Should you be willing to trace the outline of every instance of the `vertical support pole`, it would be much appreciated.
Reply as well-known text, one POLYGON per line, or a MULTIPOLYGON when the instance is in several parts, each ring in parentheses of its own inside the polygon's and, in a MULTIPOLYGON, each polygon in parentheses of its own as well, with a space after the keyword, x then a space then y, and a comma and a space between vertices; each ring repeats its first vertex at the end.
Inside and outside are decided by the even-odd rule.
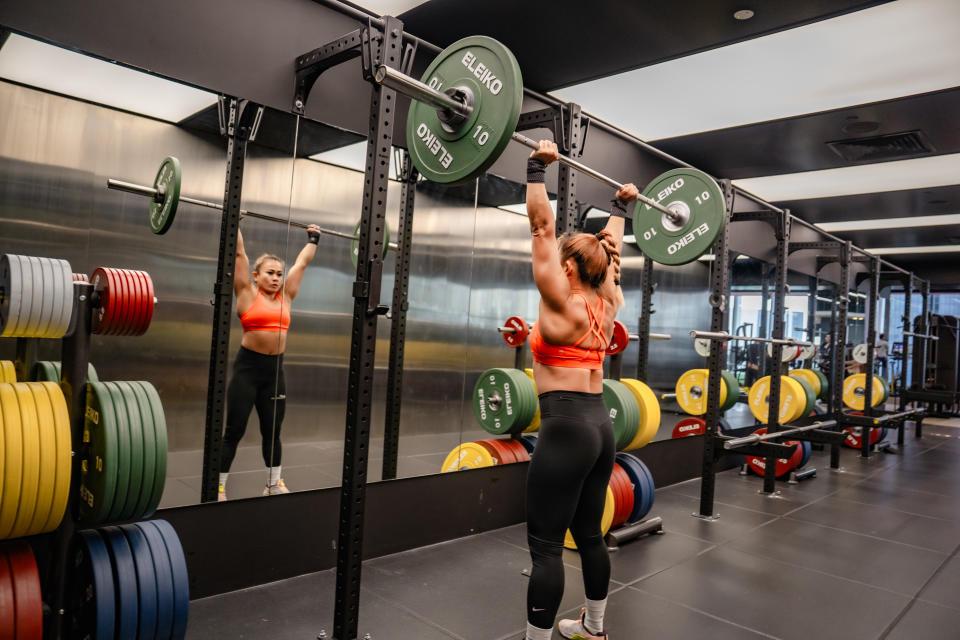
POLYGON ((619 381, 622 376, 622 367, 623 353, 621 352, 610 357, 609 362, 609 369, 608 378, 619 381))
MULTIPOLYGON (((923 281, 921 288, 921 323, 918 332, 923 336, 930 336, 929 300, 930 294, 930 281, 923 281)), ((924 391, 927 387, 927 371, 929 338, 925 337, 917 338, 920 343, 921 347, 919 374, 920 374, 919 389, 924 391)), ((915 421, 915 438, 922 438, 922 426, 923 418, 921 417, 915 421)))
MULTIPOLYGON (((214 308, 207 393, 202 477, 200 498, 202 502, 216 501, 220 468, 220 449, 225 413, 226 380, 229 357, 230 324, 233 299, 234 272, 239 224, 243 177, 247 142, 254 133, 262 108, 246 100, 221 97, 221 109, 226 108, 225 121, 221 123, 221 132, 227 135, 227 164, 223 210, 220 232, 218 264, 213 303, 214 308)), ((247 273, 239 277, 248 277, 247 273)))
POLYGON ((645 383, 649 380, 647 370, 648 366, 650 341, 649 336, 651 325, 651 317, 654 312, 652 298, 655 288, 653 281, 653 272, 654 262, 649 256, 645 256, 641 276, 641 288, 642 292, 641 313, 638 323, 638 359, 636 375, 637 379, 645 383))
POLYGON ((526 343, 514 348, 515 355, 514 362, 514 368, 518 370, 522 370, 525 368, 526 354, 526 343))
POLYGON ((833 290, 833 299, 830 304, 831 317, 830 322, 831 344, 830 353, 828 354, 830 365, 830 374, 828 377, 828 382, 830 391, 827 395, 828 407, 827 413, 832 416, 835 408, 833 389, 835 389, 837 382, 837 335, 838 301, 837 297, 839 289, 839 285, 834 285, 833 290))
MULTIPOLYGON (((843 374, 845 370, 845 352, 847 336, 847 319, 849 303, 851 244, 848 240, 840 248, 839 254, 840 274, 836 302, 837 310, 835 328, 835 349, 833 357, 831 388, 833 401, 834 418, 838 425, 842 425, 843 392, 842 387, 843 374)), ((831 468, 839 468, 839 446, 831 443, 831 468)))
POLYGON ((74 331, 62 340, 60 387, 64 394, 70 417, 71 449, 71 482, 69 496, 63 520, 53 535, 53 558, 44 589, 52 614, 52 623, 44 625, 44 639, 49 640, 58 640, 65 637, 66 609, 66 582, 70 567, 70 546, 75 534, 74 512, 80 485, 81 459, 80 450, 82 446, 86 406, 86 389, 89 357, 91 313, 94 303, 91 299, 94 290, 93 285, 87 282, 74 282, 73 313, 74 331))
MULTIPOLYGON (((576 199, 576 171, 566 165, 560 164, 558 172, 558 194, 556 224, 557 235, 575 231, 578 219, 578 213, 576 199)), ((561 129, 563 134, 559 140, 560 152, 572 158, 579 158, 582 153, 582 128, 581 109, 580 105, 573 103, 568 103, 561 108, 561 117, 563 121, 561 129)))
MULTIPOLYGON (((764 338, 770 338, 769 329, 769 266, 764 262, 761 266, 761 313, 758 331, 758 336, 764 338)), ((774 364, 767 354, 764 348, 761 352, 760 376, 770 375, 774 364)))
MULTIPOLYGON (((791 218, 788 211, 784 211, 779 214, 775 225, 776 245, 776 254, 774 270, 774 293, 772 339, 783 339, 785 330, 785 302, 787 282, 787 267, 791 218)), ((772 343, 768 408, 767 432, 772 433, 780 430, 779 413, 780 409, 782 358, 783 344, 772 343)), ((763 489, 764 493, 770 494, 776 490, 776 456, 766 456, 763 489)), ((768 278, 764 278, 765 284, 768 278)))
POLYGON ((407 151, 403 151, 401 205, 398 229, 398 245, 395 279, 391 312, 391 335, 385 416, 382 479, 395 479, 397 474, 399 438, 403 386, 404 353, 408 302, 413 221, 417 177, 418 173, 407 151))
MULTIPOLYGON (((353 286, 354 306, 344 441, 344 454, 340 504, 334 622, 334 639, 339 640, 356 640, 358 626, 368 452, 374 376, 378 313, 386 310, 379 306, 388 179, 396 105, 396 91, 375 83, 372 87, 362 210, 358 247, 357 278, 353 286)), ((375 42, 375 35, 367 29, 364 36, 375 54, 371 61, 398 69, 402 53, 402 22, 387 16, 379 43, 375 42)))
MULTIPOLYGON (((866 329, 867 359, 865 373, 864 406, 864 416, 870 416, 874 415, 873 404, 873 389, 876 339, 876 326, 879 290, 880 268, 880 261, 878 257, 870 259, 869 286, 867 297, 867 322, 866 329)), ((872 427, 862 427, 861 457, 866 458, 870 457, 872 427)))
POLYGON ((30 380, 30 372, 37 359, 38 338, 17 338, 15 342, 16 350, 14 364, 17 380, 22 381, 30 380))
MULTIPOLYGON (((808 279, 810 290, 808 298, 807 323, 807 340, 815 344, 816 320, 816 298, 819 288, 819 277, 815 276, 808 279)), ((812 357, 804 361, 804 368, 813 368, 814 358, 812 357)))
MULTIPOLYGON (((720 419, 720 393, 722 360, 726 345, 719 341, 711 341, 710 354, 708 358, 708 405, 705 417, 706 423, 706 431, 703 437, 704 446, 703 453, 699 515, 706 518, 713 517, 715 486, 715 466, 722 449, 718 449, 717 427, 720 419)), ((725 196, 726 203, 723 228, 714 241, 713 252, 715 256, 714 267, 711 274, 711 292, 709 300, 711 307, 711 332, 720 332, 726 330, 726 311, 729 276, 729 254, 727 247, 731 217, 734 205, 734 190, 729 180, 721 180, 720 184, 725 196)))
MULTIPOLYGON (((906 391, 908 387, 908 373, 913 364, 914 359, 909 335, 902 336, 900 388, 899 412, 905 411, 907 403, 906 396, 906 391)), ((904 333, 913 331, 911 312, 911 304, 914 276, 910 273, 905 279, 905 294, 903 315, 901 319, 904 333)), ((898 446, 903 447, 905 426, 901 422, 901 426, 898 430, 898 446)))

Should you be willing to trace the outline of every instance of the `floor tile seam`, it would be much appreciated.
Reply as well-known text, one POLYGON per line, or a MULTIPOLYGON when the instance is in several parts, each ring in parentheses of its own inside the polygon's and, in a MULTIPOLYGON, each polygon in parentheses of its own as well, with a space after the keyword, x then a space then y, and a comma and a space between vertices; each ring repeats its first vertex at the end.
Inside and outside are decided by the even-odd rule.
POLYGON ((656 598, 666 602, 671 603, 686 609, 713 619, 750 632, 762 637, 768 638, 772 640, 781 640, 780 637, 753 628, 697 608, 683 602, 675 601, 653 592, 648 591, 632 586, 626 587, 648 596, 656 598))
POLYGON ((709 543, 709 546, 699 551, 693 555, 682 559, 666 567, 651 571, 635 579, 622 584, 626 588, 631 588, 635 585, 658 575, 662 573, 673 569, 688 562, 695 560, 705 554, 721 546, 721 544, 715 543, 709 543))
MULTIPOLYGON (((946 497, 948 498, 953 497, 953 494, 948 494, 925 490, 923 489, 917 489, 909 487, 905 487, 897 486, 898 490, 940 497, 946 497)), ((852 486, 855 486, 863 483, 859 482, 852 486)), ((872 477, 869 479, 873 479, 872 477)))
POLYGON ((465 638, 446 628, 422 614, 403 604, 387 597, 371 587, 361 587, 368 592, 394 607, 398 608, 419 621, 447 635, 456 640, 466 640, 465 638))
POLYGON ((951 519, 908 511, 883 504, 872 503, 855 500, 845 496, 840 495, 834 496, 837 500, 841 500, 867 506, 888 508, 896 512, 912 516, 941 521, 941 522, 958 523, 958 520, 951 519))
POLYGON ((791 516, 790 515, 789 520, 802 523, 821 527, 832 530, 865 537, 879 541, 886 542, 924 551, 935 553, 941 555, 946 555, 948 552, 891 539, 869 534, 846 528, 833 526, 814 521, 805 520, 791 516))
POLYGON ((804 565, 792 563, 754 550, 747 550, 733 546, 729 546, 728 548, 739 553, 757 558, 761 558, 773 562, 787 566, 811 572, 841 580, 845 582, 895 595, 904 598, 913 598, 914 594, 901 592, 872 584, 859 580, 817 569, 804 565))
POLYGON ((957 556, 958 551, 960 551, 960 544, 953 551, 938 567, 928 578, 925 582, 916 592, 911 599, 885 629, 878 638, 878 640, 885 640, 893 630, 912 608, 919 598, 950 561, 957 556))
POLYGON ((960 605, 955 605, 947 604, 942 602, 921 597, 917 596, 916 601, 921 602, 925 604, 929 604, 956 611, 960 612, 960 605))
MULTIPOLYGON (((739 505, 721 501, 714 499, 714 505, 719 505, 732 508, 773 517, 778 517, 773 514, 739 505)), ((691 499, 698 500, 700 496, 696 496, 685 494, 681 494, 677 494, 691 499)))

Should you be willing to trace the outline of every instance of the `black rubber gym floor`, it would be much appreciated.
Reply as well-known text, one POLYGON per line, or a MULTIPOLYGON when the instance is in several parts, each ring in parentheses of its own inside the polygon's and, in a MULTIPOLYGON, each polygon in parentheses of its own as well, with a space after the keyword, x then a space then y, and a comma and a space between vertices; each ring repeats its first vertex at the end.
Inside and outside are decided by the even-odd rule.
MULTIPOLYGON (((915 440, 909 430, 902 455, 878 453, 865 462, 852 449, 843 449, 841 473, 829 471, 827 452, 814 452, 810 465, 818 467, 818 477, 797 485, 778 483, 779 497, 760 495, 761 479, 728 470, 717 477, 717 521, 707 522, 690 516, 698 507, 699 479, 658 490, 652 514, 663 517, 665 534, 637 539, 611 554, 613 573, 605 624, 613 640, 728 638, 957 639, 960 635, 960 504, 953 492, 960 492, 960 421, 926 420, 923 440, 915 440)), ((521 573, 529 564, 523 524, 365 562, 361 603, 360 638, 369 633, 373 640, 514 640, 523 638, 526 577, 521 573)), ((331 639, 335 574, 331 570, 192 602, 188 638, 315 639, 323 629, 331 639)), ((578 555, 565 551, 566 591, 560 615, 577 615, 583 599, 578 555)))

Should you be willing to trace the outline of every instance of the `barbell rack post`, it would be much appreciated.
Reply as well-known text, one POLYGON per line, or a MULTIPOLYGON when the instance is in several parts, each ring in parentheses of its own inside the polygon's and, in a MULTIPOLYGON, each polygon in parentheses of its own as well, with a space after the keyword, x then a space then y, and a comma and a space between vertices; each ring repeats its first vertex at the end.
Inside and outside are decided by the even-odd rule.
MULTIPOLYGON (((152 187, 110 178, 107 182, 107 188, 154 199, 162 198, 162 191, 152 187)), ((248 217, 287 225, 304 229, 308 228, 310 224, 292 220, 288 220, 278 217, 247 210, 241 209, 240 213, 241 217, 248 217)), ((223 205, 182 195, 178 199, 179 201, 223 212, 223 205)), ((343 232, 317 226, 321 234, 353 240, 358 240, 357 236, 343 232)), ((391 241, 388 245, 389 250, 397 250, 398 245, 391 241)))
MULTIPOLYGON (((397 70, 381 64, 376 70, 374 78, 377 83, 397 91, 412 99, 429 105, 443 112, 444 118, 449 119, 451 115, 463 118, 469 117, 473 109, 470 105, 457 99, 452 95, 437 90, 424 83, 397 70)), ((619 190, 625 185, 608 176, 564 155, 558 157, 559 162, 619 190)), ((637 200, 662 213, 675 223, 682 220, 681 214, 641 194, 637 200)), ((511 140, 536 151, 539 147, 539 143, 516 132, 512 132, 511 140)))

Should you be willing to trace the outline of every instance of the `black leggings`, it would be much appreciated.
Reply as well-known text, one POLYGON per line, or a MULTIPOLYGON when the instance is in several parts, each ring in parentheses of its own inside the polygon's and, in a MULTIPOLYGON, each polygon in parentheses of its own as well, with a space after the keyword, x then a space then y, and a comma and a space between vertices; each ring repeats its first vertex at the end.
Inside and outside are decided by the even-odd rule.
POLYGON ((279 466, 281 461, 280 431, 285 411, 285 383, 281 355, 266 355, 241 347, 234 363, 233 376, 227 389, 227 406, 226 427, 222 442, 220 472, 225 473, 229 471, 239 443, 245 433, 249 416, 253 407, 257 409, 262 439, 262 452, 264 463, 269 467, 279 466))
POLYGON ((610 575, 610 562, 601 531, 601 520, 604 509, 607 489, 616 451, 612 424, 601 394, 566 391, 554 391, 540 394, 541 424, 527 479, 527 518, 528 544, 533 563, 527 597, 527 620, 538 628, 552 628, 562 598, 564 586, 562 554, 565 531, 570 528, 580 555, 586 598, 593 600, 606 599, 610 575))

